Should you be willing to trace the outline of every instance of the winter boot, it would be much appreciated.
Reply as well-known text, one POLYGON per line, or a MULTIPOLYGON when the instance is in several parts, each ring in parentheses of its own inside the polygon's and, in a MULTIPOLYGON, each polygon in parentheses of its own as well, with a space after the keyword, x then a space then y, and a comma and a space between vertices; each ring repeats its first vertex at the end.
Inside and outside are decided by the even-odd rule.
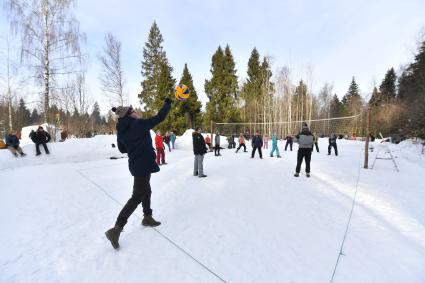
POLYGON ((279 156, 278 154, 277 158, 281 158, 280 154, 279 156))
POLYGON ((294 175, 294 177, 299 177, 299 173, 297 171, 294 175))
POLYGON ((309 177, 310 177, 310 173, 306 173, 306 176, 309 177))
POLYGON ((145 213, 143 220, 142 219, 142 224, 143 226, 154 227, 158 226, 162 223, 157 221, 150 215, 146 215, 145 213))
POLYGON ((203 178, 208 176, 203 174, 198 176, 200 177, 198 178, 203 178))
POLYGON ((118 226, 116 226, 112 228, 105 232, 105 234, 107 238, 111 243, 114 249, 119 249, 120 246, 118 240, 119 242, 119 238, 121 231, 122 233, 123 228, 118 226))

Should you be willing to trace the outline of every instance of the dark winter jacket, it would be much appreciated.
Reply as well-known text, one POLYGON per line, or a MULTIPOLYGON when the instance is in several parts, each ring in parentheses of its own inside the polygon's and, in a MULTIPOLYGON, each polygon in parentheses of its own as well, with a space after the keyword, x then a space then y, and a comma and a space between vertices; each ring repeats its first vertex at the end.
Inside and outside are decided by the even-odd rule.
POLYGON ((10 134, 6 136, 6 142, 7 146, 10 146, 15 148, 19 146, 20 143, 19 140, 16 135, 10 134))
POLYGON ((336 144, 336 139, 338 138, 334 135, 335 136, 331 136, 329 139, 329 144, 332 145, 336 144))
POLYGON ((152 173, 158 172, 159 168, 155 160, 156 156, 152 143, 152 139, 149 131, 165 119, 171 107, 171 99, 166 99, 164 104, 156 116, 146 119, 138 119, 128 116, 119 119, 116 127, 117 131, 117 139, 118 147, 121 153, 127 153, 129 158, 128 160, 130 173, 134 176, 146 176, 152 173))
POLYGON ((37 130, 34 134, 32 139, 34 143, 39 144, 48 143, 51 139, 51 137, 49 133, 43 130, 37 130))
POLYGON ((261 148, 263 145, 263 141, 261 136, 259 135, 255 135, 252 139, 252 146, 254 147, 261 148))
POLYGON ((166 135, 163 139, 163 140, 166 144, 170 143, 170 136, 168 136, 166 135))
POLYGON ((293 143, 293 137, 291 136, 286 136, 285 140, 289 143, 293 143))
POLYGON ((312 149, 314 144, 313 136, 308 127, 303 127, 301 132, 297 135, 296 136, 299 145, 299 149, 304 148, 308 148, 312 149))
POLYGON ((193 140, 193 150, 195 155, 203 155, 207 152, 207 148, 203 136, 199 133, 195 131, 192 136, 193 140))

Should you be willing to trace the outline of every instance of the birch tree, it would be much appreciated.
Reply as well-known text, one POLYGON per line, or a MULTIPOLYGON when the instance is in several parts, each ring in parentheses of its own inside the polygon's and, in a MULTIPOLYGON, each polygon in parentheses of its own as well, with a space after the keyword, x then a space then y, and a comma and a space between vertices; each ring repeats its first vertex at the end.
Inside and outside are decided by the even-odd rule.
POLYGON ((114 37, 112 33, 108 33, 105 37, 105 41, 106 45, 103 51, 103 55, 99 56, 100 61, 102 70, 99 78, 101 83, 102 90, 108 98, 111 105, 117 104, 122 106, 128 101, 124 93, 124 78, 121 61, 121 42, 114 37))
POLYGON ((21 57, 22 61, 27 63, 30 68, 34 78, 42 87, 42 96, 44 121, 48 122, 48 114, 50 102, 51 89, 55 87, 53 84, 60 80, 59 76, 77 72, 82 59, 80 48, 80 41, 85 39, 85 35, 79 32, 79 23, 72 13, 72 10, 75 0, 5 0, 5 7, 8 12, 12 28, 16 33, 20 32, 21 44, 21 57))

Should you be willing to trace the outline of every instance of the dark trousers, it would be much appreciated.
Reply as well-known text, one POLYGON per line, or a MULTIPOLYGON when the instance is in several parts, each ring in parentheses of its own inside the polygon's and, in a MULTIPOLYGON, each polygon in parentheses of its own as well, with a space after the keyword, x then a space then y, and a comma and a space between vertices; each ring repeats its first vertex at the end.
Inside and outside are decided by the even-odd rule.
POLYGON ((308 148, 302 148, 298 149, 297 159, 296 172, 298 173, 300 172, 301 166, 303 159, 305 159, 306 167, 306 173, 310 173, 310 165, 312 150, 314 149, 308 148))
POLYGON ((215 145, 214 150, 215 156, 221 155, 220 154, 220 145, 215 145))
POLYGON ((331 153, 331 149, 333 146, 335 153, 335 155, 338 155, 337 144, 329 144, 328 148, 328 152, 329 156, 331 153))
POLYGON ((316 141, 314 144, 317 152, 319 152, 319 149, 318 144, 316 141))
POLYGON ((288 145, 290 145, 290 149, 292 152, 292 148, 293 142, 288 142, 287 140, 285 147, 285 152, 287 149, 288 145))
POLYGON ((246 145, 244 144, 239 144, 239 145, 236 151, 237 153, 239 151, 242 146, 244 148, 244 152, 246 152, 246 145))
POLYGON ((252 152, 252 159, 255 155, 255 152, 258 148, 259 155, 261 159, 262 157, 262 153, 261 146, 259 147, 254 146, 252 152))
POLYGON ((130 216, 136 209, 139 204, 142 203, 143 209, 143 213, 146 215, 152 215, 152 210, 150 206, 151 204, 151 192, 150 179, 151 175, 149 174, 148 176, 136 177, 135 175, 134 179, 133 192, 131 197, 121 211, 118 217, 116 222, 116 226, 124 227, 127 221, 130 216))
POLYGON ((165 144, 168 146, 169 152, 171 152, 170 142, 169 144, 169 142, 165 144))
POLYGON ((162 164, 165 164, 165 153, 164 148, 157 148, 156 151, 156 161, 158 165, 161 164, 160 161, 161 163, 162 161, 162 164))
POLYGON ((39 148, 40 144, 43 145, 44 149, 47 155, 48 153, 49 155, 49 151, 47 147, 46 143, 36 143, 36 154, 38 155, 42 154, 41 153, 39 148))

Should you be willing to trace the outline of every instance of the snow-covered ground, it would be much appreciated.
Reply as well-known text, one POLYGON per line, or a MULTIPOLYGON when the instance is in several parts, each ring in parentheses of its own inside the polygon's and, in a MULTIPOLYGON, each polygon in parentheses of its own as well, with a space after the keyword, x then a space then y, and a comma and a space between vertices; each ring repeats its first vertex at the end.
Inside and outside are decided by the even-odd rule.
MULTIPOLYGON (((341 257, 335 273, 334 282, 425 282, 425 188, 423 180, 425 173, 425 160, 420 147, 408 141, 391 146, 400 170, 396 172, 391 161, 377 160, 374 170, 362 170, 364 142, 338 140, 339 156, 327 155, 327 139, 319 139, 320 153, 312 152, 312 177, 308 178, 303 174, 298 178, 293 177, 296 160, 296 145, 293 152, 283 150, 283 142, 279 144, 282 159, 270 158, 265 150, 263 160, 250 158, 250 154, 224 149, 220 158, 208 153, 205 158, 204 167, 207 178, 200 179, 192 176, 193 157, 190 132, 183 136, 177 139, 177 149, 170 153, 166 152, 167 165, 162 167, 160 172, 152 176, 152 204, 154 216, 163 223, 156 229, 141 227, 141 207, 130 219, 120 239, 121 249, 115 252, 103 233, 113 225, 120 210, 132 193, 132 180, 127 167, 127 159, 110 160, 111 156, 122 156, 110 145, 115 142, 116 136, 100 136, 90 139, 71 139, 62 143, 48 144, 52 154, 35 157, 34 145, 25 145, 23 150, 29 154, 24 158, 16 158, 7 150, 0 150, 0 282, 221 282, 218 277, 227 282, 330 282, 346 229, 357 185, 357 199, 341 257)), ((375 151, 371 155, 371 163, 379 149, 375 143, 375 151)))

